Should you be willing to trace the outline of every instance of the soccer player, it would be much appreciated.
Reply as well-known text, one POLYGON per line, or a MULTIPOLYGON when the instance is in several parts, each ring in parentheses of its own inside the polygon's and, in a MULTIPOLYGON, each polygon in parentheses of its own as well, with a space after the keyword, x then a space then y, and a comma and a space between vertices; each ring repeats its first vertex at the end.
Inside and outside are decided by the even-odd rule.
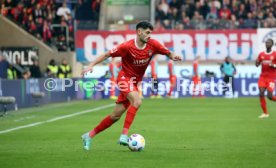
POLYGON ((117 67, 115 58, 112 58, 112 60, 110 64, 109 65, 109 70, 111 75, 110 78, 111 85, 110 94, 110 99, 113 99, 114 100, 118 98, 115 96, 115 85, 117 84, 115 84, 117 77, 118 73, 118 69, 117 67))
POLYGON ((153 85, 151 89, 151 98, 161 98, 160 94, 159 96, 158 93, 158 76, 157 74, 158 70, 157 72, 158 65, 157 56, 153 56, 155 57, 151 60, 150 64, 151 72, 151 79, 153 83, 153 85))
POLYGON ((167 97, 174 98, 176 98, 172 96, 172 93, 176 85, 176 78, 177 80, 174 69, 174 65, 173 61, 169 60, 168 63, 168 69, 170 84, 170 89, 167 95, 167 97))
POLYGON ((122 57, 122 69, 119 73, 117 80, 117 84, 119 88, 120 93, 116 102, 116 105, 112 113, 105 117, 95 128, 88 132, 82 135, 83 144, 84 150, 89 150, 91 145, 92 140, 97 134, 111 126, 114 123, 119 120, 124 112, 127 111, 125 120, 121 135, 119 139, 119 144, 124 145, 128 145, 128 132, 138 110, 142 103, 141 98, 139 95, 137 85, 141 81, 147 67, 153 55, 158 54, 167 55, 171 60, 176 61, 181 61, 181 57, 176 55, 170 51, 162 45, 157 41, 150 38, 153 30, 152 24, 146 21, 140 21, 136 26, 136 38, 125 42, 121 44, 113 49, 101 55, 95 59, 95 61, 91 62, 87 68, 82 72, 84 73, 93 71, 94 66, 101 62, 110 57, 122 57))
POLYGON ((198 56, 194 59, 193 64, 193 74, 192 78, 193 84, 193 96, 192 94, 193 98, 195 96, 197 87, 198 87, 199 91, 199 96, 202 97, 203 97, 202 90, 202 85, 200 76, 198 71, 199 67, 200 56, 198 56))
POLYGON ((262 108, 263 112, 259 117, 260 118, 268 118, 269 114, 267 110, 265 96, 265 91, 267 90, 267 98, 273 101, 276 101, 276 96, 273 96, 273 92, 275 87, 276 69, 276 52, 271 50, 274 43, 272 39, 268 39, 265 43, 266 47, 266 51, 261 52, 258 57, 256 61, 256 66, 262 65, 262 68, 260 76, 258 83, 260 94, 259 96, 261 108, 262 108))

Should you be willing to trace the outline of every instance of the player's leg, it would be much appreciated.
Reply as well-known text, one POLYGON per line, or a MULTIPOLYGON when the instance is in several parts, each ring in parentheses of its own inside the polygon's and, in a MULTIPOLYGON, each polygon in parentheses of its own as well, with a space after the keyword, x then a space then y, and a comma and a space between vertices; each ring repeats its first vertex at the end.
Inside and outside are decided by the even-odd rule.
POLYGON ((131 125, 133 122, 137 112, 139 108, 142 103, 142 101, 139 95, 138 91, 133 91, 128 93, 127 98, 130 102, 130 105, 127 111, 126 116, 124 123, 124 124, 121 137, 120 136, 119 143, 122 145, 126 145, 128 144, 128 140, 127 136, 131 125))
POLYGON ((126 106, 125 108, 124 104, 116 104, 116 105, 112 113, 105 117, 91 132, 90 130, 89 136, 92 138, 97 134, 111 126, 112 124, 119 120, 122 115, 126 110, 126 106))
POLYGON ((110 95, 110 99, 113 99, 114 100, 118 98, 115 96, 115 88, 116 84, 115 81, 115 77, 111 77, 110 80, 111 84, 110 95))
POLYGON ((170 88, 169 92, 167 96, 170 97, 172 97, 172 93, 176 85, 176 77, 175 76, 171 76, 170 79, 170 88))
POLYGON ((266 92, 267 88, 269 88, 268 86, 268 82, 267 78, 260 76, 259 80, 258 81, 259 92, 260 92, 259 98, 261 107, 263 112, 262 115, 259 116, 259 118, 267 118, 269 115, 267 109, 265 95, 265 90, 266 92))
POLYGON ((198 77, 198 81, 199 85, 198 83, 199 87, 199 95, 200 97, 204 97, 204 90, 202 89, 204 89, 202 85, 202 82, 200 77, 198 77))
POLYGON ((152 95, 151 93, 151 98, 157 98, 158 94, 158 82, 157 78, 153 77, 151 78, 152 82, 151 80, 152 84, 152 88, 151 89, 152 95))
POLYGON ((141 98, 141 99, 145 98, 143 96, 143 86, 141 82, 140 82, 137 84, 138 88, 139 95, 141 98))
POLYGON ((273 95, 273 92, 269 91, 268 90, 267 97, 268 99, 272 101, 276 101, 276 96, 273 95))
POLYGON ((154 84, 155 94, 156 98, 162 98, 161 94, 160 96, 158 90, 159 89, 158 85, 159 87, 159 82, 158 78, 156 78, 154 84))
POLYGON ((267 109, 265 95, 266 88, 262 87, 259 87, 259 93, 260 91, 259 98, 261 107, 263 112, 262 115, 259 116, 259 118, 267 118, 269 115, 267 109))
POLYGON ((226 96, 226 93, 229 89, 230 88, 226 86, 229 84, 229 76, 227 75, 225 75, 223 79, 225 87, 223 89, 223 95, 226 96))
POLYGON ((124 103, 125 104, 116 104, 116 105, 112 113, 104 118, 94 129, 89 132, 86 133, 82 135, 83 143, 83 145, 84 149, 88 150, 90 149, 90 145, 93 137, 104 130, 111 126, 114 123, 119 120, 122 115, 126 110, 128 106, 124 103))
POLYGON ((231 91, 232 93, 231 92, 233 98, 235 94, 234 91, 235 93, 234 80, 234 76, 231 76, 229 80, 230 80, 229 83, 230 85, 231 83, 231 91))
POLYGON ((195 76, 192 77, 193 87, 193 92, 192 97, 195 97, 196 96, 197 82, 197 77, 195 76))
POLYGON ((269 80, 267 90, 268 91, 267 95, 268 99, 272 101, 276 101, 276 96, 273 95, 274 87, 275 89, 275 84, 274 80, 269 80))

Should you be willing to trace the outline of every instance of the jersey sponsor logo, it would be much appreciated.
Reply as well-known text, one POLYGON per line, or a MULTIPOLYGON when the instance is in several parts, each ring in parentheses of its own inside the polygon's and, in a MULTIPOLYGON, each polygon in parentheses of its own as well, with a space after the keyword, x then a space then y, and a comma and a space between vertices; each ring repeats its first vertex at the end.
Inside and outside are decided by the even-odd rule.
POLYGON ((147 59, 133 60, 133 64, 136 65, 144 65, 148 63, 150 59, 151 58, 145 58, 147 59))

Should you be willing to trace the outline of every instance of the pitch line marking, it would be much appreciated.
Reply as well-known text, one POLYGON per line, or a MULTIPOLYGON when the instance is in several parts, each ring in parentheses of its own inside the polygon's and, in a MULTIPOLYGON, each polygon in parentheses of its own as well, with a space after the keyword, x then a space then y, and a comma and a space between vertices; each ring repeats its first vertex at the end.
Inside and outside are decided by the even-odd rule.
POLYGON ((4 130, 2 130, 1 129, 0 134, 2 134, 14 131, 21 129, 27 128, 35 126, 40 125, 47 123, 49 123, 60 120, 73 117, 84 114, 97 111, 111 107, 115 106, 115 104, 108 104, 110 105, 105 105, 91 109, 78 112, 71 114, 61 116, 57 117, 44 121, 37 122, 25 125, 12 128, 4 130))

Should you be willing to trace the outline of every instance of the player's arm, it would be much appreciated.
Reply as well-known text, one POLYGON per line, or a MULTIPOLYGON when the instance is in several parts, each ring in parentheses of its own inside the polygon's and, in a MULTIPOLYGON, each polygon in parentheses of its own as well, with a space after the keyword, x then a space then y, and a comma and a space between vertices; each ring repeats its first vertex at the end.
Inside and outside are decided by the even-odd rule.
POLYGON ((153 39, 153 43, 155 47, 156 53, 159 54, 165 55, 169 57, 169 59, 173 60, 174 61, 181 61, 182 59, 182 57, 180 56, 175 55, 175 53, 174 53, 169 50, 164 46, 159 43, 158 41, 154 40, 153 39))
POLYGON ((258 58, 255 62, 256 67, 258 67, 261 63, 261 62, 258 58))
POLYGON ((262 62, 260 58, 261 58, 260 55, 259 55, 255 62, 256 67, 258 67, 261 63, 262 62))
POLYGON ((167 55, 171 60, 176 61, 181 61, 182 59, 182 57, 177 55, 174 55, 176 54, 170 51, 168 55, 167 55))
POLYGON ((102 62, 106 59, 110 57, 111 57, 110 52, 105 52, 107 53, 104 53, 97 57, 94 61, 89 64, 85 70, 83 70, 82 75, 83 75, 88 72, 92 72, 93 71, 93 67, 98 64, 102 62))
POLYGON ((88 65, 88 67, 84 70, 82 74, 83 74, 90 71, 91 72, 93 71, 93 67, 98 64, 102 62, 108 58, 111 57, 123 57, 123 56, 127 49, 127 45, 124 43, 121 44, 117 47, 116 47, 109 51, 103 54, 98 57, 92 62, 88 65))

